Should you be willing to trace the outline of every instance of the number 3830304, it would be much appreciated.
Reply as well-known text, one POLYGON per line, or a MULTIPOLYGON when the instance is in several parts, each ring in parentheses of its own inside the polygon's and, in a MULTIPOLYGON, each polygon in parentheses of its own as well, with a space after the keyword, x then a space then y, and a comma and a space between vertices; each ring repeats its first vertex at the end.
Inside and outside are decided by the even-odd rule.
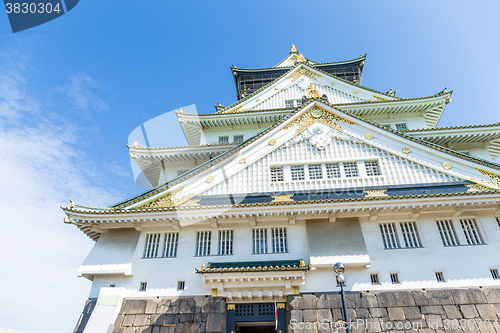
POLYGON ((53 12, 59 13, 62 10, 58 2, 54 7, 51 3, 6 3, 6 10, 8 14, 14 13, 16 14, 20 13, 25 14, 30 13, 32 14, 37 13, 41 13, 39 14, 45 13, 49 14, 53 12))

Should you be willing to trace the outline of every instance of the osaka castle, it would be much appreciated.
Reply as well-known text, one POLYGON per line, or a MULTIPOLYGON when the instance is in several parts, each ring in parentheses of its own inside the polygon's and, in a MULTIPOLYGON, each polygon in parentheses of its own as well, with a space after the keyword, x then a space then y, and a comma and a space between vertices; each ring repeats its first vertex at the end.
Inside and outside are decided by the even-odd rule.
POLYGON ((182 147, 149 147, 138 141, 129 142, 128 152, 152 187, 144 192, 108 207, 91 207, 75 203, 63 208, 66 221, 96 242, 77 273, 92 282, 90 294, 74 332, 233 333, 338 332, 334 326, 313 326, 326 323, 363 322, 355 331, 442 331, 453 320, 498 320, 500 313, 500 165, 495 162, 500 153, 500 124, 439 127, 439 121, 453 92, 444 89, 431 96, 405 98, 391 90, 383 92, 361 85, 366 56, 346 61, 320 63, 307 58, 293 46, 287 57, 272 67, 255 69, 231 68, 236 90, 236 101, 227 107, 218 103, 210 114, 190 114, 179 108, 175 115, 189 145, 182 147), (337 262, 345 265, 345 282, 338 281, 332 268, 337 262), (340 284, 345 288, 347 310, 343 311, 340 284))

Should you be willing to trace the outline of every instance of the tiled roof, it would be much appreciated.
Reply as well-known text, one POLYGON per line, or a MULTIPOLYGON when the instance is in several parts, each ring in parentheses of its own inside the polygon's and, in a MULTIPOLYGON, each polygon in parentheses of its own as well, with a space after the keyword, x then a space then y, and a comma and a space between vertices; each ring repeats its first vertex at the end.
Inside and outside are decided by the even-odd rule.
POLYGON ((459 126, 455 126, 436 128, 415 129, 407 130, 403 131, 407 133, 412 132, 421 132, 445 130, 465 129, 480 128, 495 127, 500 126, 500 122, 496 123, 490 124, 477 125, 459 126))
POLYGON ((196 269, 196 273, 225 273, 249 271, 255 272, 258 271, 279 271, 302 270, 304 271, 309 270, 309 266, 305 265, 303 260, 277 260, 273 261, 259 261, 237 262, 219 262, 215 263, 209 262, 206 267, 202 267, 200 270, 196 269))

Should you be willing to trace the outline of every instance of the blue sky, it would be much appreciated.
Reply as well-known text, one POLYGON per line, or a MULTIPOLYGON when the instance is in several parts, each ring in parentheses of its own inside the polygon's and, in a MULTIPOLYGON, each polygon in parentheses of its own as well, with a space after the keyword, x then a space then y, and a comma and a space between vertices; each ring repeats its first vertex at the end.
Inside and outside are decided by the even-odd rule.
MULTIPOLYGON (((154 117, 182 106, 195 104, 199 113, 213 113, 216 101, 226 105, 236 101, 234 83, 229 67, 256 68, 273 66, 287 56, 291 42, 307 57, 319 62, 340 61, 368 54, 363 74, 363 85, 383 91, 397 88, 397 96, 416 97, 435 94, 446 86, 455 92, 438 126, 494 123, 500 121, 497 101, 498 55, 500 51, 498 17, 500 5, 497 1, 316 1, 312 2, 296 1, 106 1, 82 0, 71 12, 53 21, 22 33, 12 34, 6 14, 0 14, 0 144, 3 153, 0 162, 0 221, 3 227, 0 236, 0 285, 10 287, 0 293, 0 327, 31 333, 48 332, 68 332, 73 329, 89 292, 90 282, 76 276, 76 270, 94 244, 74 227, 63 224, 63 215, 58 206, 67 204, 70 198, 79 203, 93 205, 108 205, 134 195, 143 190, 134 184, 126 144, 129 133, 140 124, 154 117)), ((176 122, 164 129, 173 145, 185 144, 176 122)))

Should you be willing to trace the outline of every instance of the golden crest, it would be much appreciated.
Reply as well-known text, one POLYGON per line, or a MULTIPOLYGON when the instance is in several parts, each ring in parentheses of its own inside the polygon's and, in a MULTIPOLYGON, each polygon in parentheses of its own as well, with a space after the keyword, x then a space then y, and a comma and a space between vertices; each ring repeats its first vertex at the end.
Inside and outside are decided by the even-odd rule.
POLYGON ((370 140, 374 138, 374 135, 371 133, 369 132, 365 134, 365 137, 370 140))
POLYGON ((447 162, 443 162, 442 165, 443 168, 447 170, 451 169, 452 167, 451 163, 447 162))
MULTIPOLYGON (((182 199, 182 197, 178 199, 174 199, 176 195, 183 191, 184 186, 179 189, 175 190, 176 191, 166 193, 165 195, 157 199, 147 203, 139 207, 140 208, 155 208, 172 207, 182 199)), ((187 197, 186 200, 188 199, 187 197)))
POLYGON ((277 143, 275 139, 270 139, 268 143, 269 143, 269 145, 273 146, 277 144, 275 143, 277 143))
POLYGON ((312 112, 310 112, 312 117, 315 118, 321 118, 322 114, 323 116, 323 111, 321 109, 317 108, 314 109, 310 111, 312 112))
POLYGON ((298 63, 305 63, 306 61, 306 59, 300 52, 297 58, 298 63))
POLYGON ((404 154, 408 154, 412 151, 408 148, 406 147, 402 149, 402 151, 404 154))
POLYGON ((309 99, 313 99, 320 98, 321 96, 319 91, 317 87, 311 83, 310 84, 307 90, 307 98, 309 99))
POLYGON ((209 176, 206 178, 206 182, 211 183, 214 181, 214 177, 213 176, 209 176))
POLYGON ((330 112, 316 106, 309 111, 305 113, 289 124, 282 129, 287 130, 296 126, 299 125, 296 131, 295 136, 299 135, 313 124, 319 122, 324 124, 341 132, 345 132, 341 126, 336 123, 341 122, 347 124, 356 124, 351 121, 336 115, 330 112), (321 112, 321 116, 318 116, 320 113, 321 112))

